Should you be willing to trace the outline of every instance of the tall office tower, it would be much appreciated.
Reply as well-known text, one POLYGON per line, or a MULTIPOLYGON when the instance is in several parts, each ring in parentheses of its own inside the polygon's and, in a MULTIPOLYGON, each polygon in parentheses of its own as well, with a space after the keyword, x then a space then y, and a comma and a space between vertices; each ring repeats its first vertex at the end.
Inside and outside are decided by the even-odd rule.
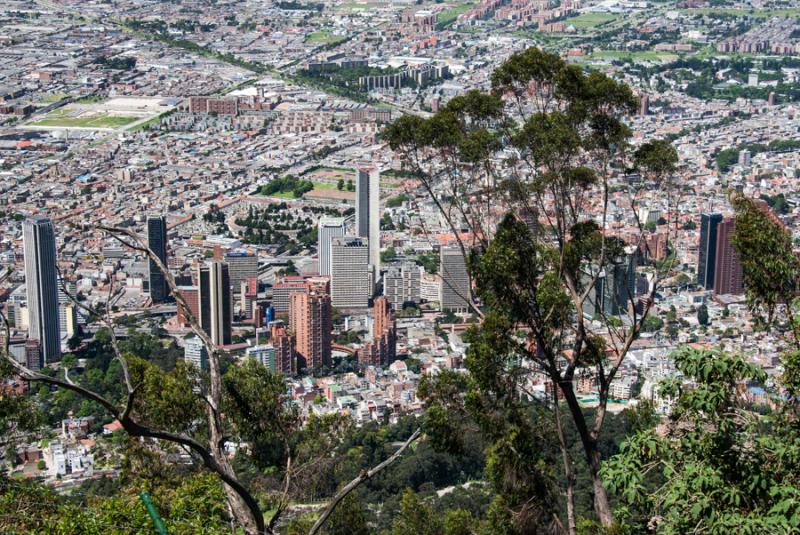
POLYGON ((213 343, 218 346, 231 344, 232 302, 232 296, 229 273, 227 264, 217 261, 212 261, 200 267, 198 275, 199 305, 199 321, 204 331, 210 336, 213 343))
POLYGON ((386 297, 380 297, 375 300, 373 311, 373 338, 359 352, 358 360, 361 366, 385 366, 392 363, 396 358, 396 326, 391 304, 386 297))
POLYGON ((199 337, 194 336, 185 341, 184 348, 184 360, 187 362, 192 364, 201 370, 209 370, 208 353, 205 346, 199 337))
POLYGON ((332 316, 331 298, 327 289, 327 280, 322 284, 316 284, 310 281, 308 293, 294 293, 290 295, 290 327, 294 332, 298 362, 298 368, 305 368, 312 369, 317 366, 332 366, 331 350, 333 325, 332 316))
POLYGON ((376 279, 380 276, 380 270, 380 172, 375 166, 364 166, 358 168, 356 172, 356 235, 369 240, 369 261, 376 279))
POLYGON ((744 293, 743 276, 743 269, 737 254, 731 242, 732 235, 735 229, 735 221, 731 218, 725 218, 717 227, 716 257, 715 261, 716 265, 713 289, 715 294, 727 294, 738 295, 744 293))
POLYGON ((406 262, 399 266, 393 266, 388 269, 384 276, 383 282, 384 294, 388 299, 395 311, 402 309, 404 303, 409 302, 418 303, 421 299, 421 267, 412 262, 406 262))
POLYGON ((323 276, 330 276, 331 269, 330 262, 330 249, 331 239, 335 237, 343 237, 345 234, 345 222, 344 218, 339 218, 323 217, 319 220, 318 235, 319 274, 323 276))
POLYGON ((697 281, 699 286, 708 289, 713 289, 715 276, 718 225, 722 222, 723 216, 717 213, 706 213, 701 215, 700 234, 700 239, 698 255, 698 262, 697 281))
POLYGON ((295 374, 297 370, 295 354, 295 338, 288 333, 286 327, 282 321, 274 321, 269 324, 271 341, 275 354, 275 371, 287 375, 291 375, 295 374))
POLYGON ((369 251, 368 240, 360 238, 344 237, 342 238, 333 238, 331 242, 331 286, 332 306, 341 309, 362 309, 368 307, 369 299, 372 295, 373 281, 369 264, 369 251))
POLYGON ((440 273, 442 279, 440 293, 440 306, 443 311, 448 310, 455 312, 465 312, 469 311, 470 283, 465 260, 460 247, 456 245, 451 245, 440 248, 440 273))
POLYGON ((288 314, 290 308, 289 301, 289 297, 291 293, 302 292, 308 291, 304 277, 300 276, 285 276, 276 282, 272 288, 272 304, 275 314, 288 314))
POLYGON ((42 362, 44 366, 59 359, 60 355, 59 303, 58 292, 55 238, 53 226, 49 218, 41 216, 32 216, 23 222, 23 239, 27 300, 29 315, 29 337, 38 340, 41 350, 42 362))
POLYGON ((237 301, 241 294, 241 283, 249 279, 257 279, 258 273, 258 257, 245 251, 232 251, 225 255, 224 260, 228 267, 231 285, 237 293, 237 301))
MULTIPOLYGON (((166 267, 167 265, 167 225, 165 216, 147 216, 148 246, 166 267)), ((149 262, 149 288, 152 304, 159 304, 167 302, 170 294, 165 275, 159 268, 157 264, 151 259, 149 262)))
MULTIPOLYGON (((626 314, 631 306, 636 304, 636 255, 628 255, 610 263, 599 274, 594 284, 594 289, 584 303, 584 314, 590 317, 594 317, 603 314, 611 316, 626 314)), ((588 284, 593 280, 596 267, 583 275, 584 284, 588 284)))

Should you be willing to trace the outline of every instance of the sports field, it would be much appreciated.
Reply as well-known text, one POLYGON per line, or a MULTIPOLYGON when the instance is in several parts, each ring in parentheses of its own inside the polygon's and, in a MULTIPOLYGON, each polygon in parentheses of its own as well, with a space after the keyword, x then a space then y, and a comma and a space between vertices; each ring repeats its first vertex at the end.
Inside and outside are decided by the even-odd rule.
POLYGON ((70 127, 79 128, 119 128, 127 125, 139 119, 138 117, 111 115, 110 113, 79 111, 68 108, 61 108, 51 112, 41 120, 32 124, 36 126, 70 127))

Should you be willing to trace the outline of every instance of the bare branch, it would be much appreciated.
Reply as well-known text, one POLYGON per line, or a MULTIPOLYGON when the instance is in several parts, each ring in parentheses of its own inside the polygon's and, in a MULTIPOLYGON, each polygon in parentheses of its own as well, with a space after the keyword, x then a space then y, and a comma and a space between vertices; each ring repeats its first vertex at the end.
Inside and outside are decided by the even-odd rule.
POLYGON ((361 484, 374 476, 382 470, 399 459, 403 452, 422 435, 419 427, 394 454, 373 468, 363 472, 339 491, 324 510, 311 529, 308 535, 315 535, 327 520, 341 501, 361 484))

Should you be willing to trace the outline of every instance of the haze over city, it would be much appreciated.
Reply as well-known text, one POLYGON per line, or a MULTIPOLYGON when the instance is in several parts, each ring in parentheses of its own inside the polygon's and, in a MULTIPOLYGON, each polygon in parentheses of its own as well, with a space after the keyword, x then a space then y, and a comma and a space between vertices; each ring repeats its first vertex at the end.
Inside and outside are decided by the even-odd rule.
POLYGON ((0 8, 0 531, 11 533, 172 533, 462 535, 705 533, 797 533, 800 528, 800 444, 797 440, 800 332, 795 298, 800 280, 800 6, 795 0, 354 0, 5 0, 0 8))

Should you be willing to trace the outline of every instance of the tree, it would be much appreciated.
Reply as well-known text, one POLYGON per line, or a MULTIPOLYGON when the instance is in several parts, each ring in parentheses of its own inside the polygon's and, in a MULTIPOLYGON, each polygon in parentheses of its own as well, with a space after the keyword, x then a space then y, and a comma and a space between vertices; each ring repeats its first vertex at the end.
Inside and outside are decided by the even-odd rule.
MULTIPOLYGON (((492 74, 492 93, 473 91, 450 100, 444 108, 428 119, 405 115, 387 128, 385 138, 434 203, 468 261, 472 310, 483 322, 468 335, 470 344, 465 362, 472 378, 463 394, 429 398, 428 410, 454 411, 461 404, 491 438, 497 477, 492 482, 525 526, 543 522, 551 508, 554 489, 551 474, 537 471, 540 455, 532 441, 541 424, 530 419, 556 416, 555 402, 547 399, 548 411, 529 411, 534 396, 525 392, 542 377, 559 390, 581 442, 593 490, 595 515, 605 527, 613 525, 612 511, 600 472, 601 453, 597 443, 605 418, 610 386, 651 309, 656 293, 675 258, 656 266, 652 285, 641 314, 636 312, 636 295, 625 295, 619 310, 632 310, 628 322, 622 322, 597 305, 594 290, 600 275, 625 264, 624 244, 612 237, 607 209, 612 180, 619 169, 636 169, 643 177, 642 183, 626 190, 630 216, 636 221, 637 245, 648 249, 645 223, 638 219, 639 203, 649 190, 660 189, 666 203, 664 232, 673 237, 677 230, 677 207, 680 191, 674 183, 678 155, 666 140, 650 140, 635 149, 627 144, 632 134, 621 118, 636 109, 636 100, 628 87, 597 72, 587 73, 553 55, 534 48, 513 55, 492 74), (586 418, 574 390, 573 379, 578 371, 594 375, 600 404, 591 421, 586 418), (583 313, 588 307, 597 308, 601 331, 593 333, 583 313), (583 220, 581 214, 597 210, 594 220, 583 220), (525 326, 526 337, 520 338, 515 334, 519 325, 525 326)), ((576 533, 573 492, 575 477, 568 451, 561 458, 566 488, 567 532, 576 533)), ((452 428, 455 419, 442 419, 439 423, 452 428)), ((456 440, 459 434, 452 429, 446 434, 456 440)))
POLYGON ((340 178, 337 183, 337 190, 342 191, 344 188, 344 179, 342 179, 340 178))
POLYGON ((698 309, 697 314, 698 323, 702 326, 707 326, 710 324, 709 319, 708 309, 704 302, 698 309))
MULTIPOLYGON (((603 473, 610 488, 621 499, 619 518, 626 519, 633 533, 651 533, 654 526, 658 533, 792 533, 800 529, 800 471, 797 463, 787 459, 800 459, 800 446, 796 438, 796 419, 786 420, 780 415, 763 420, 753 409, 753 402, 741 394, 741 387, 750 384, 764 384, 767 375, 761 369, 742 358, 715 351, 687 349, 677 351, 674 356, 676 367, 685 375, 669 378, 661 386, 661 395, 675 400, 664 431, 651 428, 639 432, 624 443, 621 454, 604 464, 603 473)), ((789 374, 797 374, 793 362, 789 374)), ((782 408, 793 413, 794 408, 782 408)))

